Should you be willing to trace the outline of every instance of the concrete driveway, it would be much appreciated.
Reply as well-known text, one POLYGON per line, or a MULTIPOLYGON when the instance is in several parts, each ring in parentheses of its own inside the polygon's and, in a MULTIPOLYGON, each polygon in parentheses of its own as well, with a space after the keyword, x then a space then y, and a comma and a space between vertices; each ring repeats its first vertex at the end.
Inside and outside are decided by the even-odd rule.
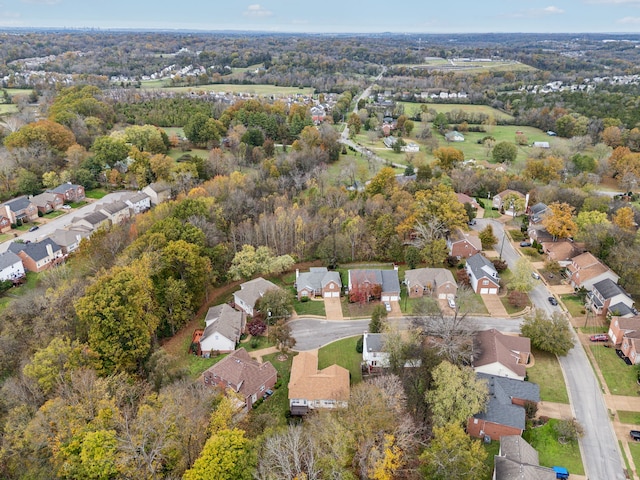
POLYGON ((343 314, 341 304, 341 299, 334 297, 324 297, 325 312, 327 320, 343 320, 343 314))
POLYGON ((500 317, 509 317, 509 315, 501 301, 498 295, 490 295, 481 295, 482 300, 491 316, 500 317))

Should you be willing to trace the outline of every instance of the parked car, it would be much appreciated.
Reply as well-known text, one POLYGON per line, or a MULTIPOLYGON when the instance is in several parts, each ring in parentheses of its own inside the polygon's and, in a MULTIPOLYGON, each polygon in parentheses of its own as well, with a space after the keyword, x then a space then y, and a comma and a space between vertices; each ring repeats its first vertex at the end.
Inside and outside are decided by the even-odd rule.
POLYGON ((632 363, 630 359, 626 356, 625 355, 623 351, 619 349, 616 349, 616 354, 628 365, 632 365, 632 363))
POLYGON ((558 302, 555 297, 551 296, 547 298, 549 299, 548 300, 551 305, 556 306, 558 305, 558 302))
POLYGON ((594 334, 596 335, 592 335, 589 337, 591 342, 606 342, 610 339, 609 338, 607 334, 594 334))
POLYGON ((477 224, 477 222, 475 219, 468 222, 469 227, 470 226, 473 226, 477 224))
POLYGON ((65 204, 60 208, 67 210, 71 209, 71 206, 66 204, 65 204))
POLYGON ((31 232, 35 231, 39 229, 39 226, 35 225, 30 228, 29 227, 29 232, 31 232))
POLYGON ((384 302, 384 305, 387 312, 391 312, 391 306, 389 302, 384 302))
POLYGON ((448 304, 450 308, 455 309, 456 307, 455 300, 451 298, 448 298, 448 304))
POLYGON ((268 389, 264 392, 263 397, 263 399, 267 399, 269 397, 274 394, 273 390, 269 389, 268 389))
POLYGON ((640 441, 640 431, 636 430, 630 430, 630 437, 635 441, 640 441))
POLYGON ((540 278, 540 275, 536 272, 532 272, 532 277, 537 280, 541 279, 540 278))
POLYGON ((532 245, 532 243, 528 241, 523 241, 521 242, 520 243, 520 247, 531 247, 532 245))

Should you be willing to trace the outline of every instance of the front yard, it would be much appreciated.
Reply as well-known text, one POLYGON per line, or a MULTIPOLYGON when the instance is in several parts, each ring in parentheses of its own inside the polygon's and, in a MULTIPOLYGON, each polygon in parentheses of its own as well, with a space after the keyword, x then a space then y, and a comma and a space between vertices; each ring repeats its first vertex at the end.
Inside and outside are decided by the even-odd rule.
POLYGON ((572 294, 564 294, 559 296, 562 301, 569 311, 572 317, 576 317, 585 316, 585 309, 584 300, 583 296, 572 294))
POLYGON ((618 357, 614 348, 608 348, 603 345, 590 345, 590 349, 602 373, 610 393, 614 395, 633 396, 638 396, 640 388, 637 383, 637 369, 628 365, 618 357))
POLYGON ((559 421, 555 419, 550 419, 549 422, 542 426, 525 430, 522 437, 532 445, 539 453, 539 461, 540 465, 548 467, 557 466, 562 466, 568 469, 571 474, 584 475, 584 469, 577 440, 575 441, 563 444, 558 441, 558 436, 553 427, 559 421))
POLYGON ((318 368, 322 369, 334 364, 337 364, 348 369, 350 373, 351 385, 361 382, 362 378, 361 370, 362 354, 356 351, 356 344, 361 335, 358 336, 342 339, 325 346, 319 350, 318 359, 318 368))
POLYGON ((529 381, 538 384, 540 388, 541 401, 569 404, 569 400, 563 375, 558 361, 555 355, 545 352, 539 350, 533 349, 532 354, 535 360, 535 365, 527 369, 527 376, 529 381))

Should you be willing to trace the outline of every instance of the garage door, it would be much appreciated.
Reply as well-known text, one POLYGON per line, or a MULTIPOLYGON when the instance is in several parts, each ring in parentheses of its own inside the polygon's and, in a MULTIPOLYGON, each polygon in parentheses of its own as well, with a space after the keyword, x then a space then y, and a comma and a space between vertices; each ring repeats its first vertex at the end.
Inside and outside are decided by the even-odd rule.
POLYGON ((337 298, 340 296, 340 292, 331 292, 331 296, 337 298))
POLYGON ((381 296, 381 301, 390 301, 390 296, 388 295, 383 295, 385 296, 381 296))
POLYGON ((492 288, 490 289, 489 290, 489 294, 496 294, 498 293, 498 289, 496 288, 492 288))
POLYGON ((445 299, 447 298, 446 294, 439 294, 438 297, 438 299, 445 299))
POLYGON ((326 298, 328 298, 332 297, 332 292, 325 292, 323 296, 326 298))
POLYGON ((489 293, 489 289, 487 288, 481 288, 480 293, 481 294, 487 294, 489 293))
POLYGON ((399 301, 399 296, 393 295, 391 296, 390 297, 390 301, 399 301))

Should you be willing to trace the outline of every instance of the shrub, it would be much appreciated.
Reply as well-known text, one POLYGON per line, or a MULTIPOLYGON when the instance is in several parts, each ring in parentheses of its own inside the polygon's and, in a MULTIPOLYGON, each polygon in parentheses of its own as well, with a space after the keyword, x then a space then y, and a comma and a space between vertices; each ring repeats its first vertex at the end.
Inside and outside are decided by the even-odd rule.
POLYGON ((310 299, 308 296, 304 296, 302 297, 301 297, 300 301, 301 303, 305 303, 311 300, 310 299))
POLYGON ((363 351, 363 337, 359 337, 356 344, 356 352, 361 354, 363 351))

